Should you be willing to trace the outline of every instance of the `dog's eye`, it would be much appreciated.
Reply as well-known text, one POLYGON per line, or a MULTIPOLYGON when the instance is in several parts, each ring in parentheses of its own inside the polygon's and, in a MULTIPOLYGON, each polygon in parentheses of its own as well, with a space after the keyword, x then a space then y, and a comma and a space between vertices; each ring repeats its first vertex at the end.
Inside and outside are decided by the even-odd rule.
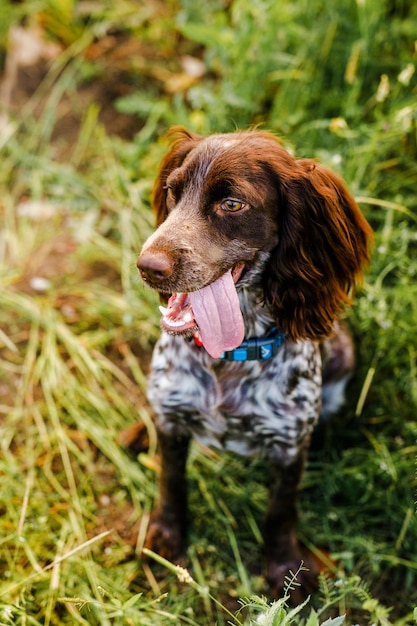
POLYGON ((236 212, 242 209, 246 206, 243 202, 235 199, 229 198, 227 199, 226 199, 222 202, 221 207, 224 211, 232 212, 236 212))
POLYGON ((173 205, 176 201, 175 195, 172 188, 167 186, 165 189, 166 189, 166 200, 169 205, 173 205))

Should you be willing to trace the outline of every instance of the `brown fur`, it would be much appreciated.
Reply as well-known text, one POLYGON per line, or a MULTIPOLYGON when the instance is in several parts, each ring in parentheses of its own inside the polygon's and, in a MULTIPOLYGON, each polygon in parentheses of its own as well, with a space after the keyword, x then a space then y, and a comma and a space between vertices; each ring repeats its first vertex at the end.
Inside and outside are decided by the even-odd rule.
MULTIPOLYGON (((248 245, 256 247, 270 225, 266 222, 263 229, 260 211, 267 208, 276 221, 278 233, 276 244, 271 252, 263 286, 265 302, 269 304, 278 326, 292 340, 308 338, 316 340, 331 335, 334 320, 349 303, 355 284, 361 276, 363 267, 369 260, 368 246, 372 236, 372 231, 343 181, 335 173, 309 159, 296 159, 283 148, 272 134, 265 132, 249 131, 232 134, 242 142, 218 157, 208 175, 207 188, 228 171, 227 183, 230 190, 237 189, 240 198, 244 192, 254 210, 246 219, 245 232, 248 245), (265 207, 265 197, 275 199, 274 207, 265 207)), ((161 225, 168 216, 166 183, 172 171, 181 168, 176 180, 179 189, 185 184, 187 156, 204 138, 177 126, 169 132, 173 142, 171 149, 162 162, 153 193, 153 204, 157 218, 157 226, 161 225)), ((239 237, 239 221, 233 220, 234 236, 239 237)), ((191 237, 198 237, 199 233, 195 232, 191 237)))

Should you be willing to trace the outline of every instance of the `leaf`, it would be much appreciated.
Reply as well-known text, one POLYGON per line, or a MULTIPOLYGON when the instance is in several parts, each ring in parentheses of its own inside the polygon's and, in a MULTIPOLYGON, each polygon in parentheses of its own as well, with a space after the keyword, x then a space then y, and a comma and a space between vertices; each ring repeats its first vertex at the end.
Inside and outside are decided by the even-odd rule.
POLYGON ((290 624, 291 624, 293 619, 297 614, 301 612, 304 607, 308 604, 310 600, 310 596, 308 596, 303 602, 288 612, 288 614, 285 619, 282 623, 283 625, 290 624))
POLYGON ((305 625, 306 626, 319 626, 318 616, 315 610, 313 609, 312 609, 305 625))
POLYGON ((123 605, 123 609, 127 609, 133 607, 143 595, 142 593, 139 593, 134 595, 126 601, 123 605))
POLYGON ((191 23, 186 24, 182 24, 179 29, 184 36, 198 43, 209 46, 212 48, 215 46, 226 47, 233 44, 234 38, 233 30, 227 27, 222 27, 191 23))

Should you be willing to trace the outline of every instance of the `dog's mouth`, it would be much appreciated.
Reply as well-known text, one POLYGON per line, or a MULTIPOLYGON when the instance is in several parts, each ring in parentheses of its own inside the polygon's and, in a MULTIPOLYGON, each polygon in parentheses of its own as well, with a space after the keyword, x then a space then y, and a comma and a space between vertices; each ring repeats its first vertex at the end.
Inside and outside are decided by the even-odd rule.
POLYGON ((225 351, 235 349, 244 339, 244 325, 236 289, 236 284, 240 277, 244 268, 244 263, 239 263, 212 283, 196 291, 188 293, 175 293, 170 297, 167 307, 160 307, 162 315, 161 322, 162 328, 172 334, 190 334, 199 333, 202 342, 206 350, 213 358, 217 358, 225 351))

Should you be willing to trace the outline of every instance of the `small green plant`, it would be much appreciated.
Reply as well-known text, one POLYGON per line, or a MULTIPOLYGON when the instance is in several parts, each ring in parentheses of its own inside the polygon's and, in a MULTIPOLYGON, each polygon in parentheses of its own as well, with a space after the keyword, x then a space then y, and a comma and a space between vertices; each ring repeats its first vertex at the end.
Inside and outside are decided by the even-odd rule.
POLYGON ((354 575, 347 579, 332 579, 325 575, 320 576, 321 606, 319 610, 312 608, 308 611, 311 598, 307 597, 305 601, 294 607, 290 606, 291 592, 300 584, 296 581, 299 573, 305 569, 302 562, 297 572, 288 574, 282 597, 272 602, 268 601, 265 597, 255 596, 240 601, 241 608, 233 614, 214 597, 209 589, 195 581, 187 569, 179 565, 175 565, 166 559, 148 549, 144 549, 144 554, 154 560, 176 576, 180 582, 188 585, 200 596, 208 599, 219 607, 229 618, 228 623, 237 626, 339 626, 345 623, 345 615, 334 617, 325 617, 336 608, 342 606, 350 596, 358 600, 361 611, 368 616, 370 623, 383 626, 394 626, 389 619, 390 611, 369 593, 365 584, 358 576, 354 575), (242 617, 245 612, 250 617, 242 617))

